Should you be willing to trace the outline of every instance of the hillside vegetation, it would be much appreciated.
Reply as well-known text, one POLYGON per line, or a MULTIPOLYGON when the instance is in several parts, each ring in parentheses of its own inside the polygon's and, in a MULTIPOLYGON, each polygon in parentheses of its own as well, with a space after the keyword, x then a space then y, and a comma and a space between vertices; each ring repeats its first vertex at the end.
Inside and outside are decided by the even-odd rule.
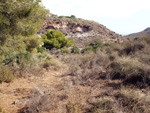
POLYGON ((105 27, 95 22, 76 18, 74 15, 71 16, 60 16, 60 17, 53 15, 48 17, 49 12, 41 5, 42 3, 39 0, 32 0, 31 1, 25 0, 23 2, 18 0, 0 0, 0 113, 150 113, 150 94, 149 86, 150 87, 150 37, 137 38, 136 40, 131 40, 125 42, 119 42, 120 36, 116 34, 105 27), (76 35, 72 35, 73 34, 79 33, 79 34, 90 33, 93 31, 95 35, 89 36, 89 34, 85 39, 84 34, 83 37, 75 37, 76 35), (65 32, 61 28, 63 26, 66 25, 65 32), (44 32, 41 29, 48 27, 44 32), (79 44, 82 38, 84 37, 84 40, 79 44), (74 31, 71 28, 75 25, 74 31), (63 24, 64 22, 68 22, 67 24, 63 24), (39 33, 42 31, 42 34, 39 33), (59 26, 55 26, 55 24, 59 26), (86 31, 84 31, 86 27, 86 31), (77 38, 78 41, 75 40, 77 38), (40 34, 41 36, 37 35, 40 34))
POLYGON ((140 32, 130 34, 123 37, 123 39, 128 40, 135 40, 142 37, 150 37, 150 28, 149 27, 144 30, 140 32))

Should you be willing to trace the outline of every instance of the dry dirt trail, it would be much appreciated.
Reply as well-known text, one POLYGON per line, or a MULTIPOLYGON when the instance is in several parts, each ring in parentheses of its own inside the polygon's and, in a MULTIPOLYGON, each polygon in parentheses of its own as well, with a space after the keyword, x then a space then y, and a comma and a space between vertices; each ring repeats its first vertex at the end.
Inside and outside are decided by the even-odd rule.
MULTIPOLYGON (((66 113, 66 104, 71 101, 71 102, 76 103, 80 103, 79 107, 80 106, 83 105, 85 109, 88 109, 92 107, 90 103, 95 103, 95 99, 100 96, 103 95, 112 94, 116 92, 120 86, 120 81, 96 80, 92 81, 88 81, 82 85, 82 82, 77 80, 78 79, 74 79, 75 76, 63 76, 64 72, 67 70, 63 69, 64 71, 48 71, 43 74, 44 75, 38 76, 34 76, 23 78, 19 78, 12 81, 14 82, 8 83, 4 83, 0 84, 0 107, 7 113, 19 113, 17 112, 27 104, 31 99, 32 96, 33 98, 33 94, 37 93, 41 95, 43 95, 47 94, 51 96, 52 94, 51 103, 50 107, 53 103, 54 104, 58 107, 52 107, 56 110, 47 113, 66 113), (89 103, 86 102, 88 101, 89 103)), ((46 113, 48 112, 44 112, 42 113, 46 113)))
POLYGON ((64 81, 61 76, 61 72, 57 71, 50 71, 48 72, 47 72, 41 76, 33 76, 25 78, 19 78, 12 81, 14 82, 8 83, 4 83, 0 84, 0 105, 5 112, 8 113, 17 113, 18 110, 24 106, 27 100, 27 99, 30 95, 31 90, 34 89, 38 90, 40 93, 44 93, 43 90, 43 88, 48 90, 54 88, 60 84, 64 84, 64 81))

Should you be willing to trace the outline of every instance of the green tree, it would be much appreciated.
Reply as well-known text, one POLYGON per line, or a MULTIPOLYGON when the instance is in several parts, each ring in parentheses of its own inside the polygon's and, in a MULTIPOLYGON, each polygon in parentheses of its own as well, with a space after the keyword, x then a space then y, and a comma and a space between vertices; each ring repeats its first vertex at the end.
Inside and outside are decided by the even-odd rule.
POLYGON ((30 36, 35 34, 40 28, 44 21, 45 17, 48 12, 42 5, 41 1, 39 0, 1 0, 0 3, 0 56, 2 57, 8 53, 15 51, 25 50, 26 48, 26 43, 24 43, 24 39, 25 39, 30 36))
POLYGON ((75 15, 71 15, 70 18, 76 18, 76 16, 75 15))
POLYGON ((72 38, 66 38, 64 34, 62 32, 55 30, 50 30, 52 31, 48 31, 45 35, 42 36, 44 43, 44 47, 48 49, 57 48, 59 49, 64 47, 68 47, 72 46, 74 42, 73 43, 72 38))

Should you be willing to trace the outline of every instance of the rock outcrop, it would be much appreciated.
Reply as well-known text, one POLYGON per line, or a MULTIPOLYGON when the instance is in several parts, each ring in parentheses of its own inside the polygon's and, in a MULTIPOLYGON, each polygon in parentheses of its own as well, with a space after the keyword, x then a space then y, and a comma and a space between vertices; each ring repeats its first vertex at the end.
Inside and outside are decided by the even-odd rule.
POLYGON ((122 43, 122 36, 108 29, 104 26, 96 22, 87 20, 80 19, 76 18, 72 19, 73 18, 69 18, 63 17, 65 18, 60 18, 56 16, 55 15, 55 20, 53 16, 52 16, 48 18, 47 19, 44 24, 42 28, 39 30, 38 34, 44 34, 48 31, 46 30, 50 30, 54 29, 63 32, 66 36, 67 37, 72 37, 75 42, 82 43, 84 41, 85 41, 95 38, 93 37, 98 37, 105 41, 112 41, 118 43, 122 43))

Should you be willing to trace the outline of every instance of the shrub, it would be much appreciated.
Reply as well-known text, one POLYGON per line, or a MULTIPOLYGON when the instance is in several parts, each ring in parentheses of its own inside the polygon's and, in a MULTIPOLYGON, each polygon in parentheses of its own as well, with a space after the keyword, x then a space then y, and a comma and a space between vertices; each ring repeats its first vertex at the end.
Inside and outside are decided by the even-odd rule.
POLYGON ((54 30, 50 30, 52 31, 48 31, 45 35, 41 36, 43 37, 44 45, 45 48, 50 49, 55 48, 60 49, 60 48, 72 46, 74 42, 73 43, 72 38, 65 38, 65 36, 62 32, 54 30))
POLYGON ((101 37, 95 37, 90 43, 89 45, 94 46, 94 45, 98 45, 102 46, 103 44, 103 40, 102 42, 101 37))
POLYGON ((88 51, 95 51, 99 48, 101 48, 101 46, 99 45, 95 45, 91 46, 87 46, 84 50, 83 48, 82 53, 84 53, 88 51))
POLYGON ((11 53, 7 55, 5 60, 4 61, 5 65, 7 65, 11 63, 13 63, 15 66, 15 64, 20 65, 24 63, 28 63, 31 62, 32 57, 31 53, 30 53, 26 51, 22 52, 17 52, 11 53))
POLYGON ((69 101, 66 106, 66 109, 67 113, 83 113, 82 106, 81 104, 77 102, 75 103, 74 103, 70 101, 69 101))
POLYGON ((82 50, 82 53, 84 53, 88 51, 93 51, 93 47, 92 46, 88 46, 82 50))
POLYGON ((9 68, 11 67, 5 66, 0 65, 0 83, 3 82, 7 82, 8 83, 10 82, 14 79, 15 75, 14 77, 12 69, 9 68))
POLYGON ((51 70, 49 69, 54 70, 58 70, 63 66, 62 63, 57 60, 53 59, 49 60, 43 61, 42 66, 44 68, 47 70, 51 70))
POLYGON ((105 96, 100 98, 99 98, 97 103, 91 111, 93 113, 116 113, 114 109, 115 109, 114 104, 114 100, 110 97, 105 96))
POLYGON ((140 37, 135 37, 134 40, 138 40, 139 38, 140 37))
POLYGON ((46 51, 46 48, 42 47, 39 47, 38 50, 38 52, 42 53, 46 51))
POLYGON ((132 42, 128 42, 124 44, 124 48, 120 51, 120 54, 124 54, 128 55, 133 54, 138 51, 142 50, 146 45, 146 42, 144 41, 130 41, 132 42))
POLYGON ((20 76, 24 75, 23 74, 31 71, 31 67, 32 69, 35 65, 36 61, 32 54, 26 51, 22 52, 15 52, 10 54, 6 56, 5 60, 3 62, 4 66, 5 65, 13 66, 13 71, 14 69, 16 73, 20 76))
POLYGON ((27 100, 26 106, 19 110, 19 113, 43 113, 48 112, 56 107, 56 105, 54 105, 54 101, 55 101, 50 95, 44 94, 43 93, 41 89, 39 89, 35 88, 37 89, 32 89, 31 91, 31 95, 28 97, 30 97, 28 102, 27 100))
POLYGON ((144 40, 145 41, 147 41, 145 42, 149 44, 150 42, 150 37, 143 37, 139 39, 140 42, 144 40))
POLYGON ((149 79, 150 81, 150 75, 149 77, 150 71, 150 66, 146 64, 144 64, 138 61, 138 59, 133 59, 129 57, 121 57, 123 58, 119 58, 114 61, 110 64, 111 70, 112 68, 111 75, 112 73, 111 77, 114 79, 116 79, 123 78, 126 83, 138 84, 137 83, 137 82, 141 82, 144 85, 143 83, 147 83, 150 84, 149 79))
POLYGON ((114 42, 110 41, 106 42, 102 45, 105 46, 110 46, 114 44, 114 42))
POLYGON ((150 108, 150 100, 149 93, 145 94, 141 91, 136 89, 122 88, 119 94, 116 95, 117 99, 119 102, 119 103, 122 107, 123 112, 142 113, 140 112, 145 113, 149 113, 150 111, 149 106, 150 108))
POLYGON ((76 46, 75 45, 72 49, 71 47, 71 53, 79 54, 80 53, 80 49, 76 46))
POLYGON ((75 15, 71 15, 70 18, 76 18, 76 16, 75 15))
POLYGON ((64 48, 61 48, 61 52, 64 54, 68 54, 69 52, 67 48, 66 47, 62 47, 64 48))
POLYGON ((46 54, 41 54, 41 53, 37 55, 37 58, 41 61, 48 61, 52 59, 50 55, 46 54))
POLYGON ((35 48, 38 48, 42 43, 42 41, 40 37, 37 37, 34 36, 26 38, 26 40, 24 40, 26 44, 26 50, 30 52, 33 52, 35 48))
POLYGON ((110 62, 108 56, 109 55, 105 55, 107 54, 100 52, 102 51, 97 51, 96 53, 91 51, 87 52, 86 53, 73 56, 73 58, 70 57, 69 60, 70 60, 69 64, 70 64, 69 68, 72 75, 79 75, 84 79, 82 80, 95 79, 100 78, 104 76, 104 72, 107 70, 105 70, 107 66, 110 62))

